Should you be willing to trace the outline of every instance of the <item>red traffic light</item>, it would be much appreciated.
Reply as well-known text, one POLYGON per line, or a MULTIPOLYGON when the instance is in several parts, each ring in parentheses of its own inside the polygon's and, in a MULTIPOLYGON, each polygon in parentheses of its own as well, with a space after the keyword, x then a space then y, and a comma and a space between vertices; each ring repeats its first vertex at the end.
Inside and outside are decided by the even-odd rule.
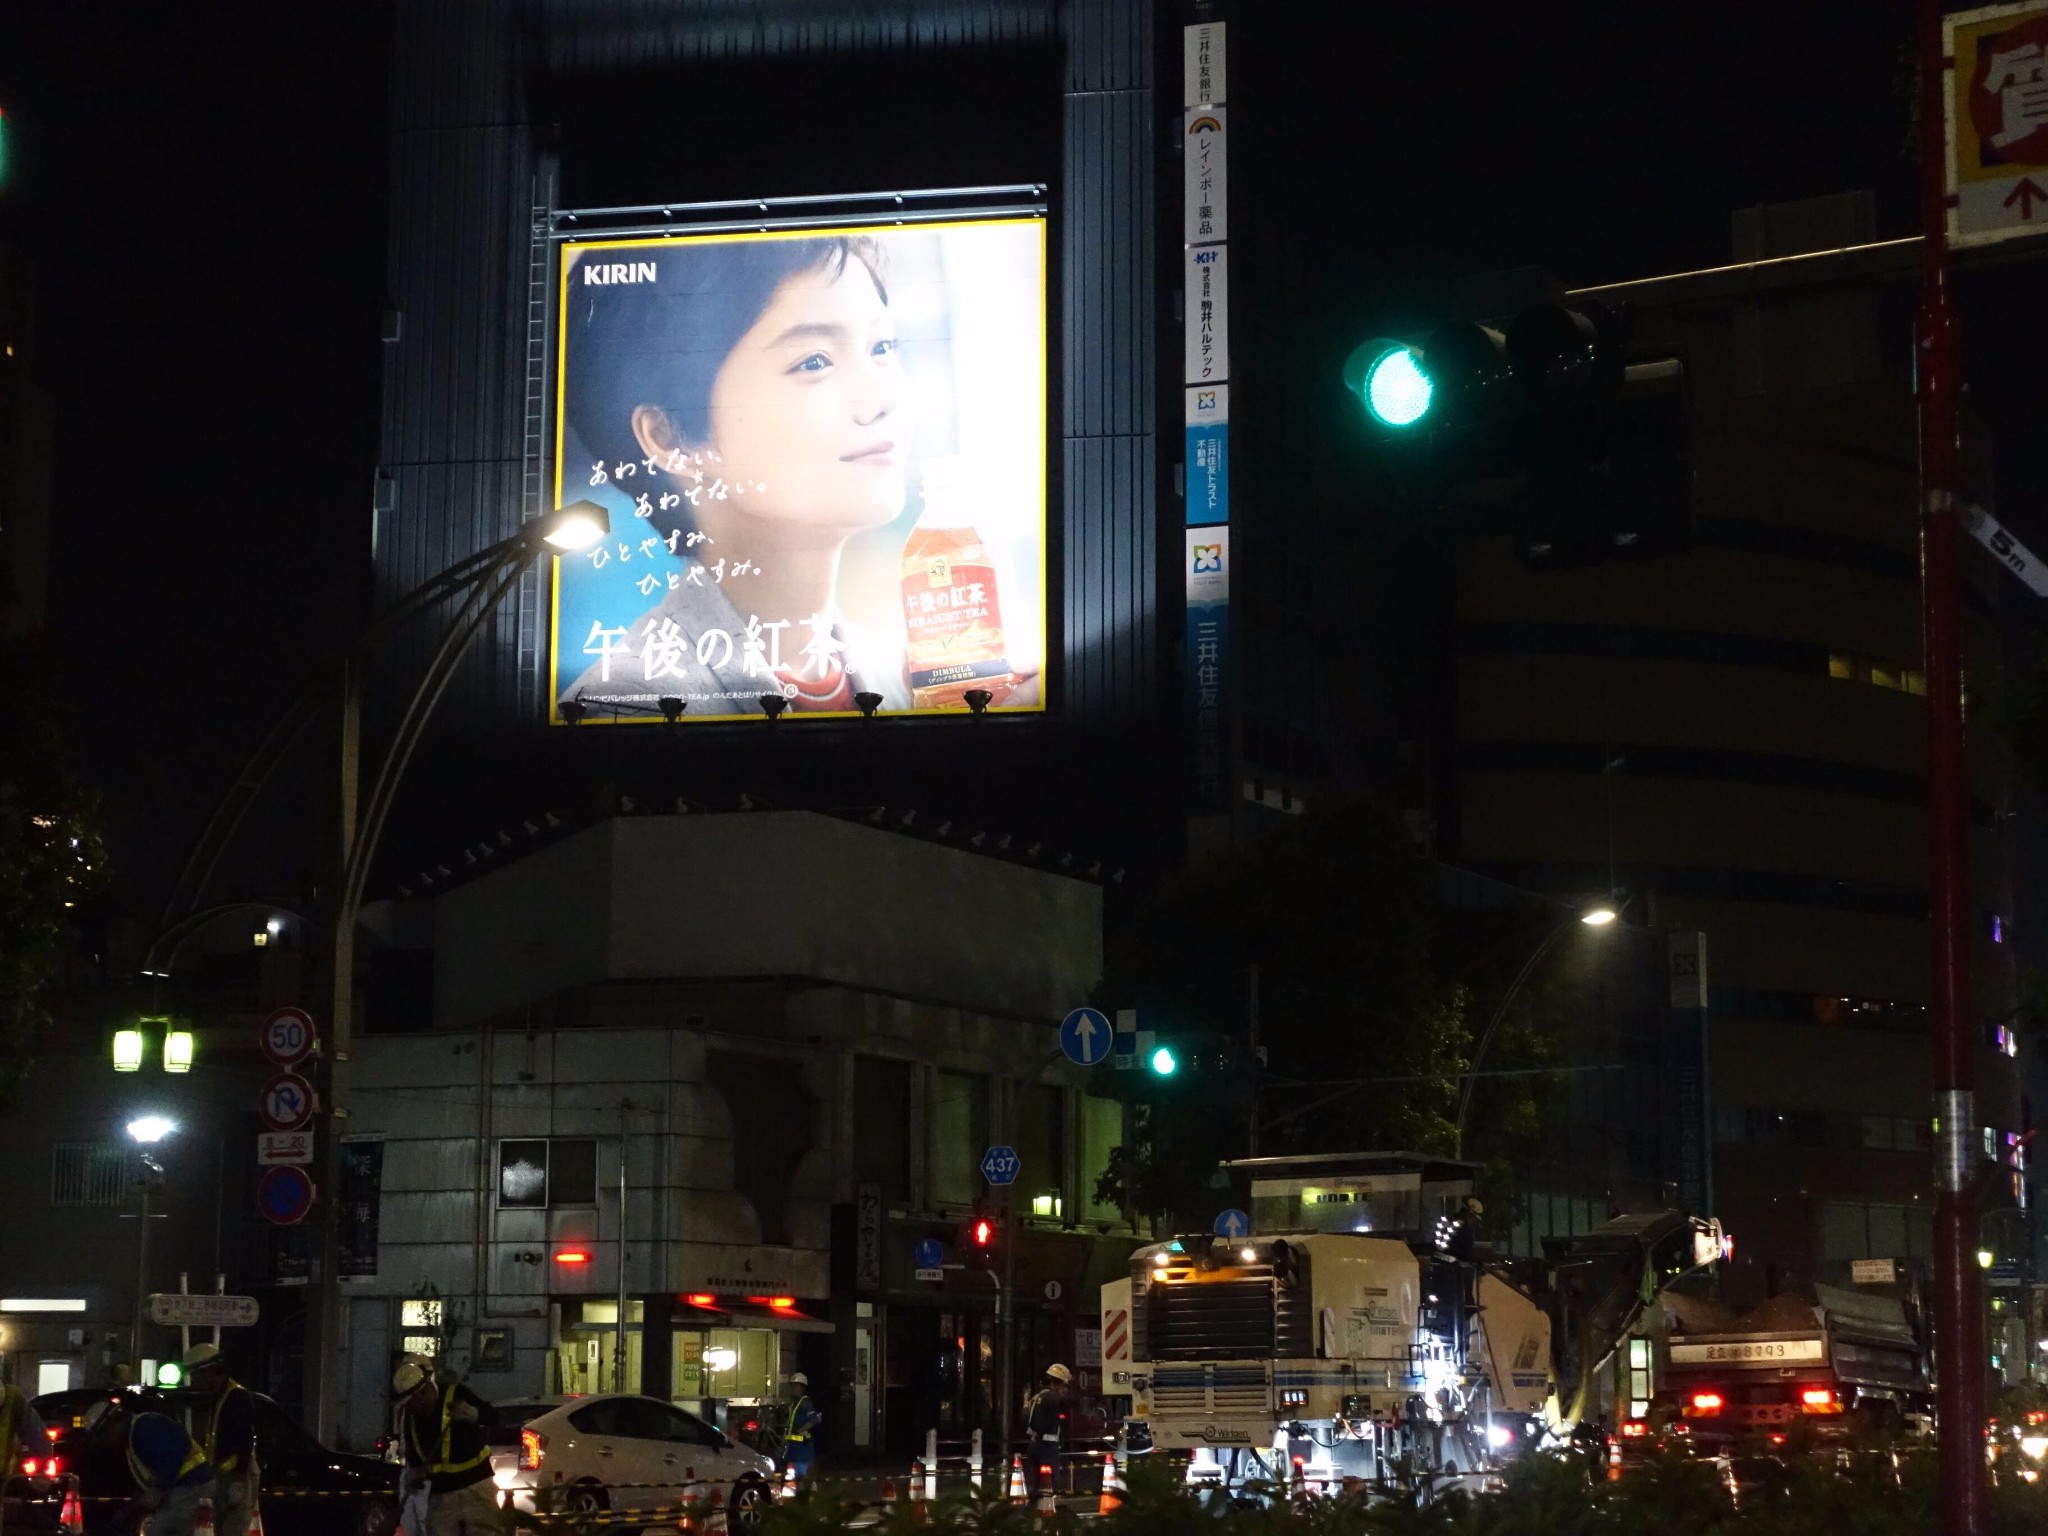
POLYGON ((974 1245, 981 1248, 989 1247, 994 1243, 995 1229, 993 1223, 988 1218, 979 1218, 972 1225, 971 1234, 974 1245))

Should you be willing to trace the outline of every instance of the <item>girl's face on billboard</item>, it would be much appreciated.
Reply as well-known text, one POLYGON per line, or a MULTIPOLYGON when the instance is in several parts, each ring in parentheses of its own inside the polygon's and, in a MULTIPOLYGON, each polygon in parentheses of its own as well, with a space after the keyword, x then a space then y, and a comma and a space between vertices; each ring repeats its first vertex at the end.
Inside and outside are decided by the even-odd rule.
POLYGON ((893 323, 869 269, 856 257, 835 276, 824 266, 784 281, 751 329, 738 340, 713 381, 709 413, 712 441, 726 482, 746 489, 727 506, 770 521, 830 528, 874 527, 893 520, 903 509, 910 429, 893 323))

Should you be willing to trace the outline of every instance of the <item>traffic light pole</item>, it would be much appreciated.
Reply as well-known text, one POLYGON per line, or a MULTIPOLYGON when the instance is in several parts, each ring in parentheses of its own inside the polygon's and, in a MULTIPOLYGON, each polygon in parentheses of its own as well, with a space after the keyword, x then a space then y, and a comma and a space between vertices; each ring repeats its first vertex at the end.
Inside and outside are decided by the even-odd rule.
POLYGON ((1956 480, 1961 373, 1959 339, 1949 288, 1945 133, 1946 95, 1942 0, 1918 0, 1923 273, 1915 346, 1921 490, 1922 616, 1926 681, 1930 963, 1935 1069, 1935 1158, 1934 1309, 1941 1500, 1946 1536, 1982 1536, 1986 1523, 1984 1326, 1976 1247, 1974 1067, 1977 1047, 1970 1024, 1966 769, 1961 698, 1960 525, 1956 480))
POLYGON ((1002 1187, 1001 1218, 1003 1265, 998 1290, 998 1314, 999 1354, 998 1387, 1000 1398, 998 1466, 1006 1464, 1014 1426, 1015 1258, 1017 1236, 1014 1219, 1013 1183, 1002 1187))

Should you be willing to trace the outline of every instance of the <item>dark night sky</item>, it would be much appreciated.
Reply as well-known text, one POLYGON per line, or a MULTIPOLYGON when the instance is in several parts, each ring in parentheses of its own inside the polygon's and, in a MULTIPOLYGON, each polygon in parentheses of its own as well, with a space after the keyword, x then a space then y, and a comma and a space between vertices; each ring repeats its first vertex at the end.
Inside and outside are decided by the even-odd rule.
MULTIPOLYGON (((65 656, 82 766, 108 793, 116 858, 148 905, 230 772, 290 689, 351 629, 363 589, 378 380, 388 6, 375 2, 48 0, 0 7, 0 105, 8 118, 10 179, 0 197, 0 231, 43 265, 38 369, 60 402, 51 620, 65 656)), ((1355 0, 1261 0, 1236 12, 1272 29, 1266 48, 1287 79, 1284 107, 1262 126, 1300 168, 1261 197, 1300 251, 1302 312, 1346 327, 1426 309, 1445 273, 1539 264, 1576 285, 1728 260, 1728 213, 1739 205, 1865 186, 1878 192, 1882 235, 1913 230, 1903 0, 1763 5, 1358 5, 1355 0)), ((2048 544, 2040 281, 2025 267, 1963 284, 1976 407, 1999 432, 2002 508, 2038 544, 2048 544)))

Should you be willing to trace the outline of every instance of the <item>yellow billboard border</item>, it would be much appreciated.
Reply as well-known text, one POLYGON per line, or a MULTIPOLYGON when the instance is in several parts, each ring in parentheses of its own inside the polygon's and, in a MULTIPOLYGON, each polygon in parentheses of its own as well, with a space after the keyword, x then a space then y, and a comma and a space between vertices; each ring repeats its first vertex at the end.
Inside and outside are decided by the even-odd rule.
MULTIPOLYGON (((914 224, 826 226, 560 241, 557 251, 558 274, 553 506, 562 506, 568 295, 571 251, 656 247, 876 235, 911 229, 922 231, 1005 225, 1035 225, 1039 241, 1039 345, 1036 351, 1037 389, 1044 416, 1039 446, 1040 524, 1038 602, 1039 624, 1045 656, 1039 676, 1038 704, 991 706, 987 713, 1027 715, 1046 712, 1053 645, 1049 607, 1050 572, 1049 506, 1052 496, 1047 438, 1052 426, 1048 388, 1049 314, 1048 220, 1042 215, 921 220, 914 224)), ((550 556, 548 620, 548 724, 566 725, 559 712, 559 627, 561 554, 550 556)), ((587 715, 581 724, 639 725, 668 723, 659 713, 644 715, 587 715)), ((685 710, 681 723, 717 725, 768 719, 767 715, 691 715, 685 710)), ((960 709, 880 711, 894 718, 957 718, 972 712, 960 709)), ((859 711, 814 711, 788 714, 787 719, 861 719, 859 711)))

